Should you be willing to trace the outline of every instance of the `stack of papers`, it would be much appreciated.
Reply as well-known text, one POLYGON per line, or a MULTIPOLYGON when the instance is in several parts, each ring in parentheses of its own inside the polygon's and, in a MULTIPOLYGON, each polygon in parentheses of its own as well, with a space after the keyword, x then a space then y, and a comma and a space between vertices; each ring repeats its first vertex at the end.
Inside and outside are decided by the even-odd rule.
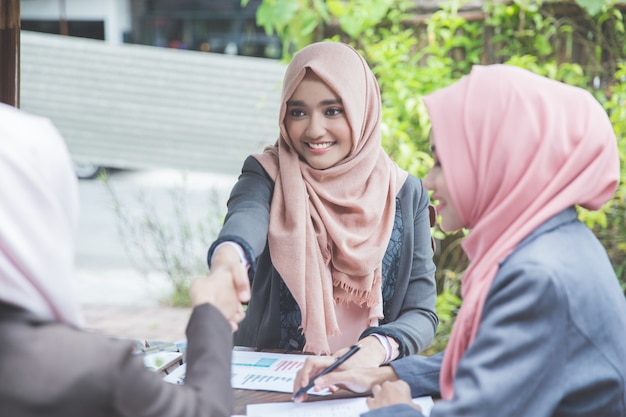
MULTIPOLYGON (((358 417, 369 410, 365 397, 356 398, 329 400, 299 403, 288 402, 274 403, 252 404, 248 405, 246 409, 246 415, 249 417, 315 417, 323 416, 328 417, 358 417)), ((434 403, 431 397, 420 397, 412 400, 422 408, 422 412, 425 416, 429 415, 434 403)))
MULTIPOLYGON (((292 393, 296 375, 299 369, 301 369, 306 359, 307 355, 242 351, 234 350, 232 356, 231 386, 236 389, 242 389, 292 393)), ((163 378, 167 382, 178 384, 184 383, 185 369, 185 363, 163 378)), ((317 395, 330 395, 330 390, 310 393, 317 395)))

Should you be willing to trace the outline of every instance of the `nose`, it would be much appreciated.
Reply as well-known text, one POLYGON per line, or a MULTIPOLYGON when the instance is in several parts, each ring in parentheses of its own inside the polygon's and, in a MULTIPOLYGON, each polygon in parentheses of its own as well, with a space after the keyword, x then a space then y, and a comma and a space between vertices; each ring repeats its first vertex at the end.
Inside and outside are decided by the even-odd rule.
POLYGON ((325 131, 324 121, 323 118, 313 114, 310 118, 305 133, 309 139, 319 139, 324 135, 325 131))

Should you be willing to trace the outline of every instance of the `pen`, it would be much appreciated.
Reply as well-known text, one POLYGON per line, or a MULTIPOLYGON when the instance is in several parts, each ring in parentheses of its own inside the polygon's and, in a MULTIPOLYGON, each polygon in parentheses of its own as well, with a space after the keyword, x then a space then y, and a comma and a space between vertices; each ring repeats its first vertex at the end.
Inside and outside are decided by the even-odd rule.
POLYGON ((314 386, 316 379, 333 371, 336 369, 357 352, 362 346, 357 344, 350 347, 348 351, 320 373, 313 378, 311 380, 308 385, 299 389, 292 397, 292 401, 297 398, 305 394, 314 386))

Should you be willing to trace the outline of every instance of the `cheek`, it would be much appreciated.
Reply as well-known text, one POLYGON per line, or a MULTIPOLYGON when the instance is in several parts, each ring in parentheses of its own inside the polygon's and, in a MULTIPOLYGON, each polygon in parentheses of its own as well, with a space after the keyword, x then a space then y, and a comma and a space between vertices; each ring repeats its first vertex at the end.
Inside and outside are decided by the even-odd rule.
MULTIPOLYGON (((340 123, 335 126, 335 134, 336 138, 341 140, 341 142, 352 147, 352 141, 353 143, 352 135, 352 131, 349 125, 345 119, 340 123)), ((359 144, 357 143, 355 146, 359 144)))
POLYGON ((433 190, 433 179, 432 170, 429 170, 423 180, 423 185, 426 189, 431 190, 433 190))
POLYGON ((285 125, 285 131, 287 135, 287 140, 291 142, 292 144, 296 144, 298 139, 302 133, 302 130, 297 123, 291 122, 285 122, 284 127, 285 125))

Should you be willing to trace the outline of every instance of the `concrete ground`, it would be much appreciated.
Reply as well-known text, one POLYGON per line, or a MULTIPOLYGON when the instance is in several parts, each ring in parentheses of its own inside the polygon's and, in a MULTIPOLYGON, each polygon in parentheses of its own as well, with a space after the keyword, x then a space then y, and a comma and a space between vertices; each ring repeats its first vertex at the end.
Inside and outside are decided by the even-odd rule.
POLYGON ((163 307, 157 305, 149 306, 108 305, 87 304, 83 306, 83 313, 85 317, 87 329, 99 332, 114 337, 138 339, 143 341, 148 340, 175 342, 185 338, 185 327, 192 309, 182 308, 163 307))

